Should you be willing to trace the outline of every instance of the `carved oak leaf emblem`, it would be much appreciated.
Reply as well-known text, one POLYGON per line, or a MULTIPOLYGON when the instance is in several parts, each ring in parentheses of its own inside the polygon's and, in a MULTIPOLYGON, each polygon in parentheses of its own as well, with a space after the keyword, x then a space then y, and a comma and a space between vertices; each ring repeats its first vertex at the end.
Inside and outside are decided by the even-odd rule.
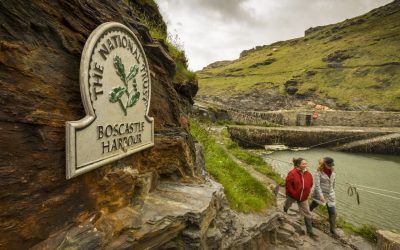
POLYGON ((120 106, 123 111, 125 116, 127 115, 127 109, 136 105, 140 97, 140 93, 137 89, 136 76, 139 71, 138 65, 133 65, 130 69, 127 76, 125 72, 125 67, 120 57, 118 55, 114 57, 114 68, 116 69, 116 73, 119 77, 122 82, 123 82, 124 86, 118 86, 113 88, 109 95, 109 101, 112 103, 116 103, 118 102, 120 106), (127 96, 127 100, 125 104, 121 98, 125 95, 127 96), (131 89, 130 91, 129 82, 131 82, 131 89))

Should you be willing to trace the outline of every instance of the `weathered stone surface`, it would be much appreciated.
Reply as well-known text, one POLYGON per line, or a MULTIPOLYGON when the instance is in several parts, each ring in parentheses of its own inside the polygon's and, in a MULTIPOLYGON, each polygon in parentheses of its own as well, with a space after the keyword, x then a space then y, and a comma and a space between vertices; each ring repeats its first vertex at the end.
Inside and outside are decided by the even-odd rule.
POLYGON ((202 184, 186 184, 169 182, 162 182, 143 199, 143 204, 124 208, 114 212, 105 214, 98 219, 91 218, 81 225, 54 234, 48 239, 37 245, 32 249, 63 249, 67 248, 90 249, 185 249, 262 249, 276 241, 274 232, 281 224, 281 217, 279 213, 247 215, 238 214, 229 209, 221 185, 213 181, 202 184))
MULTIPOLYGON (((150 173, 141 175, 129 167, 123 167, 125 174, 134 178, 126 178, 119 176, 120 172, 111 172, 106 176, 110 183, 118 183, 119 178, 126 180, 123 184, 126 188, 126 195, 134 198, 131 203, 121 208, 111 205, 119 202, 122 195, 100 197, 98 206, 103 205, 100 213, 75 226, 66 228, 52 234, 49 238, 34 246, 32 249, 172 249, 264 249, 273 244, 277 243, 276 230, 283 222, 281 213, 272 210, 257 214, 240 214, 232 211, 229 207, 221 185, 209 179, 205 171, 202 157, 196 158, 196 172, 205 174, 206 182, 201 184, 176 182, 171 180, 159 181, 150 173), (134 190, 131 189, 133 183, 137 183, 134 190)), ((201 156, 203 151, 201 144, 196 144, 196 156, 201 156)), ((282 245, 287 245, 288 241, 282 238, 282 245)))
POLYGON ((370 242, 358 235, 350 235, 352 236, 348 237, 348 241, 352 243, 357 249, 368 250, 378 249, 380 248, 376 248, 376 245, 372 245, 370 242))
POLYGON ((377 249, 394 250, 399 250, 400 248, 400 235, 396 233, 384 230, 378 230, 377 233, 378 242, 377 243, 377 249))

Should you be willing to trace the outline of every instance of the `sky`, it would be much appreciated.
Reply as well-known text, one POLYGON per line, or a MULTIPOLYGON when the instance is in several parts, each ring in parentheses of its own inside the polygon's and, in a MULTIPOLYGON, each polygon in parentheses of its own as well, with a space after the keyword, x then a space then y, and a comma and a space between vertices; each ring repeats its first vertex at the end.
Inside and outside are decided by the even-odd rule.
POLYGON ((279 41, 303 36, 306 29, 312 27, 336 23, 365 13, 373 9, 391 2, 391 0, 156 0, 164 19, 167 23, 170 40, 184 49, 189 60, 189 69, 194 70, 199 70, 213 62, 221 60, 230 60, 238 58, 241 51, 252 48, 258 45, 264 45, 279 41))

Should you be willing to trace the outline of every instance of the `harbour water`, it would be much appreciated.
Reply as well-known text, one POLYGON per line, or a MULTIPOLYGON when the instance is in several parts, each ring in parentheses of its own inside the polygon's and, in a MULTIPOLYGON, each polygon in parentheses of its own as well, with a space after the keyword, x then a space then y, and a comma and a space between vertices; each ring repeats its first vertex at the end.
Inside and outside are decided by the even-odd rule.
POLYGON ((315 174, 318 159, 329 156, 335 159, 335 169, 337 176, 336 188, 337 206, 337 214, 355 225, 370 224, 382 229, 391 229, 400 230, 400 156, 396 156, 369 154, 361 154, 337 152, 324 149, 313 149, 302 151, 280 151, 269 154, 263 154, 264 160, 270 164, 285 177, 287 173, 294 165, 290 164, 292 157, 300 157, 305 158, 308 162, 308 169, 315 174), (349 197, 348 192, 349 185, 356 186, 360 199, 359 206, 355 195, 349 197))

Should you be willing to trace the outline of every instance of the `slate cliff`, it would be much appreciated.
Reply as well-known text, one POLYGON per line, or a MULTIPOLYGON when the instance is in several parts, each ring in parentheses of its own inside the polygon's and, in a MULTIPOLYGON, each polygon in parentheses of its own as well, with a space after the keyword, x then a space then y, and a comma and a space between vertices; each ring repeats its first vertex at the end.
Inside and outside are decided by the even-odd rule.
MULTIPOLYGON (((198 88, 195 82, 183 83, 189 91, 184 91, 175 77, 175 64, 161 42, 152 39, 146 26, 141 23, 134 10, 124 1, 83 1, 79 0, 63 1, 22 1, 2 0, 0 4, 0 180, 0 249, 130 249, 152 248, 185 249, 192 248, 256 248, 267 244, 280 216, 272 213, 267 220, 256 218, 254 223, 240 221, 237 215, 229 209, 221 186, 208 178, 204 168, 201 146, 194 143, 188 129, 188 118, 184 112, 198 88), (65 122, 78 120, 86 116, 81 99, 79 80, 79 68, 81 53, 86 40, 97 26, 108 21, 120 22, 130 28, 141 41, 148 59, 151 73, 152 89, 149 116, 155 119, 155 146, 69 180, 65 179, 65 122)), ((137 1, 144 4, 149 1, 137 1)))
MULTIPOLYGON (((112 217, 115 212, 127 207, 142 203, 148 192, 154 189, 158 180, 169 179, 184 181, 189 183, 202 181, 195 175, 195 146, 188 132, 188 121, 181 104, 188 103, 187 98, 177 93, 172 83, 176 65, 161 44, 152 39, 147 29, 134 14, 132 9, 123 1, 9 1, 0 1, 0 105, 0 191, 0 249, 26 249, 35 245, 61 230, 72 228, 89 220, 94 223, 112 217), (79 83, 79 67, 81 54, 85 42, 92 30, 102 23, 109 21, 116 21, 128 26, 137 36, 141 42, 149 61, 152 78, 152 95, 149 115, 155 118, 155 147, 135 154, 119 161, 70 180, 65 180, 65 121, 79 120, 86 115, 82 104, 79 83)), ((103 232, 99 234, 105 239, 96 241, 99 247, 110 243, 115 235, 103 232)), ((103 226, 114 228, 114 232, 119 235, 127 227, 108 224, 103 226)), ((130 215, 135 212, 128 209, 130 215)))

